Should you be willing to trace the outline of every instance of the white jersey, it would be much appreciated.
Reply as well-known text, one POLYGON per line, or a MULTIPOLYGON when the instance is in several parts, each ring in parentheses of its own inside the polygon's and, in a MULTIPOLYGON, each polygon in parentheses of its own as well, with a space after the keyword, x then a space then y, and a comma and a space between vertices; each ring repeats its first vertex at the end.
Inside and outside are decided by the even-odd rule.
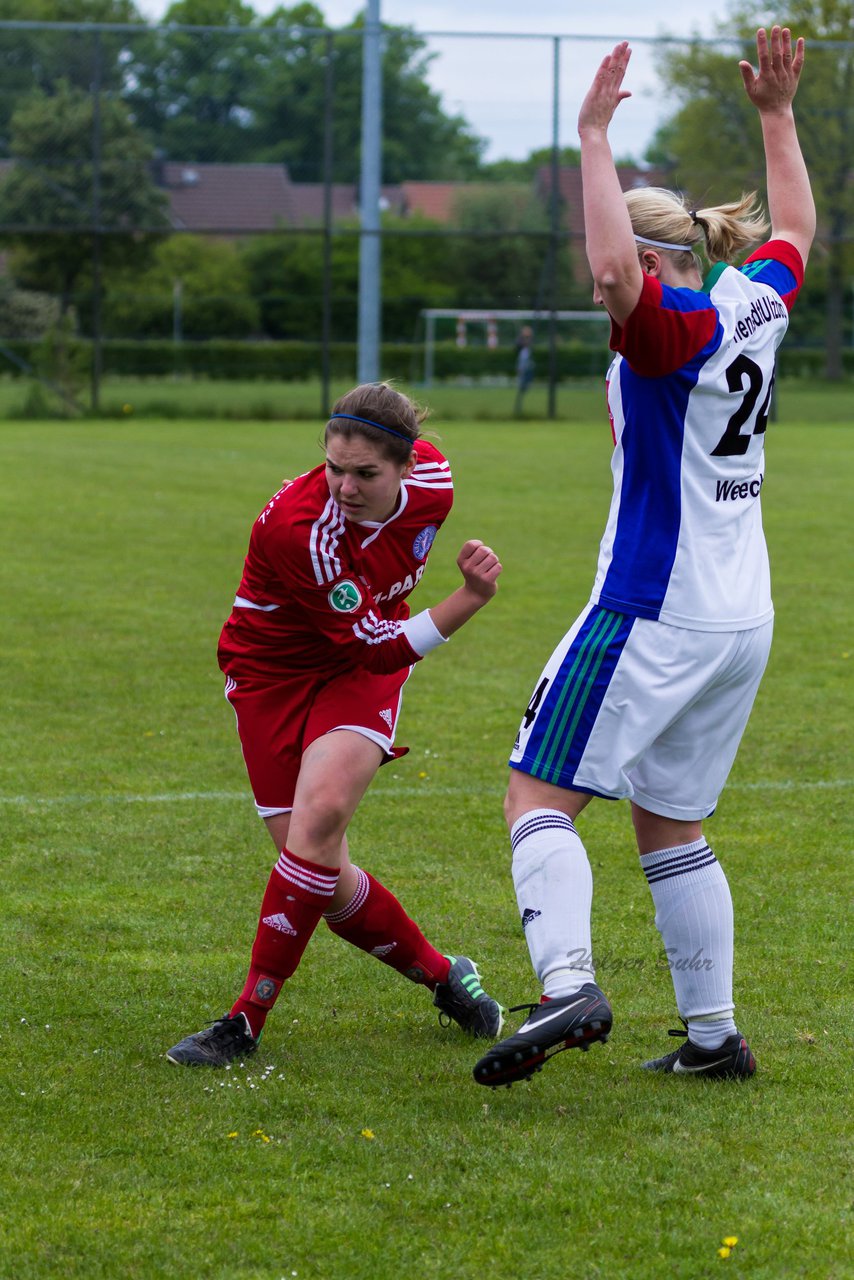
POLYGON ((696 630, 733 631, 757 627, 773 617, 768 559, 759 502, 765 474, 764 442, 772 391, 776 352, 785 334, 790 310, 804 277, 801 257, 790 243, 774 240, 758 248, 740 269, 718 263, 700 291, 666 286, 646 275, 638 305, 623 327, 612 324, 611 348, 618 352, 608 373, 608 400, 615 445, 612 463, 614 490, 591 600, 615 612, 696 630))

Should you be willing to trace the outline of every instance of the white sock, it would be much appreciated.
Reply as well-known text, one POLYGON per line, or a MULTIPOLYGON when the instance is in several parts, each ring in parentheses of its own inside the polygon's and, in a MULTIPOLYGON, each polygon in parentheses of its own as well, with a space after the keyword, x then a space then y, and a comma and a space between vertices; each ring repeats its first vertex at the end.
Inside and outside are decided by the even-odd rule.
POLYGON ((690 1040, 702 1048, 716 1048, 736 1030, 733 1018, 733 913, 729 887, 723 871, 705 840, 701 838, 695 842, 643 855, 640 860, 651 890, 656 910, 655 922, 664 943, 679 1012, 687 1022, 690 1040))
POLYGON ((592 875, 586 852, 570 818, 559 810, 535 809, 521 816, 511 828, 512 872, 523 928, 534 968, 548 997, 570 995, 594 977, 591 949, 590 917, 592 898, 592 875))

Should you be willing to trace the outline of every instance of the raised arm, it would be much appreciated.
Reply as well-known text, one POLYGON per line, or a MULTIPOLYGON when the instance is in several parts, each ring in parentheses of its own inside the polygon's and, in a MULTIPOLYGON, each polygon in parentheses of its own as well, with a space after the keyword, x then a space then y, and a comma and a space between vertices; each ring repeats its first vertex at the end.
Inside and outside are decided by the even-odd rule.
POLYGON ((804 39, 798 38, 793 54, 791 30, 774 25, 769 39, 765 29, 758 29, 757 38, 758 75, 748 61, 740 61, 739 66, 747 95, 759 112, 765 150, 768 202, 773 237, 786 240, 795 246, 806 265, 816 226, 815 207, 806 167, 798 140, 793 110, 793 102, 804 61, 804 39))
POLYGON ((621 42, 601 63, 580 109, 578 127, 580 141, 587 256, 596 287, 596 293, 618 324, 623 324, 634 309, 640 296, 643 277, 631 224, 607 136, 609 124, 619 103, 632 95, 621 87, 631 55, 627 42, 621 42))

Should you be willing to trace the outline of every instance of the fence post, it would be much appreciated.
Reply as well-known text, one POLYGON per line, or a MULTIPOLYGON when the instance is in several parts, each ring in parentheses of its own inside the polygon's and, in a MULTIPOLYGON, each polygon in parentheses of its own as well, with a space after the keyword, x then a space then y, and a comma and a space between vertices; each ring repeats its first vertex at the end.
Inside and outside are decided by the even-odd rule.
POLYGON ((91 377, 91 409, 96 414, 99 410, 103 359, 102 344, 102 296, 101 195, 102 133, 101 126, 102 49, 100 28, 95 30, 95 51, 93 83, 93 140, 92 217, 93 228, 92 243, 92 354, 91 377))
POLYGON ((380 0, 367 0, 363 40, 362 117, 361 157, 359 288, 358 377, 360 383, 377 381, 379 374, 380 302, 381 294, 380 186, 381 182, 382 76, 380 12, 380 0))
POLYGON ((556 395, 558 371, 557 340, 558 274, 561 206, 559 184, 560 179, 559 94, 560 59, 560 36, 553 37, 553 95, 550 212, 549 265, 549 360, 548 419, 556 418, 556 395))
POLYGON ((321 417, 327 418, 331 410, 331 320, 332 264, 332 197, 333 161, 334 37, 330 31, 325 37, 326 59, 324 79, 323 187, 322 329, 321 372, 321 417))

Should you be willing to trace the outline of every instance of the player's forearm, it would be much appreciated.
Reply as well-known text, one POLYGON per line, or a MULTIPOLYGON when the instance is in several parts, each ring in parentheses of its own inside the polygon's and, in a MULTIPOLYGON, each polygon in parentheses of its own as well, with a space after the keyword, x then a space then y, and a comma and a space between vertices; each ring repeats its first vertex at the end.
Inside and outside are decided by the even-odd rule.
POLYGON ((465 584, 457 589, 443 601, 428 610, 433 623, 442 636, 447 638, 462 627, 486 604, 491 597, 475 591, 465 584))
POLYGON ((793 240, 805 261, 816 230, 816 213, 808 173, 798 140, 793 112, 790 108, 786 110, 760 113, 766 160, 768 206, 772 224, 772 235, 793 240))

